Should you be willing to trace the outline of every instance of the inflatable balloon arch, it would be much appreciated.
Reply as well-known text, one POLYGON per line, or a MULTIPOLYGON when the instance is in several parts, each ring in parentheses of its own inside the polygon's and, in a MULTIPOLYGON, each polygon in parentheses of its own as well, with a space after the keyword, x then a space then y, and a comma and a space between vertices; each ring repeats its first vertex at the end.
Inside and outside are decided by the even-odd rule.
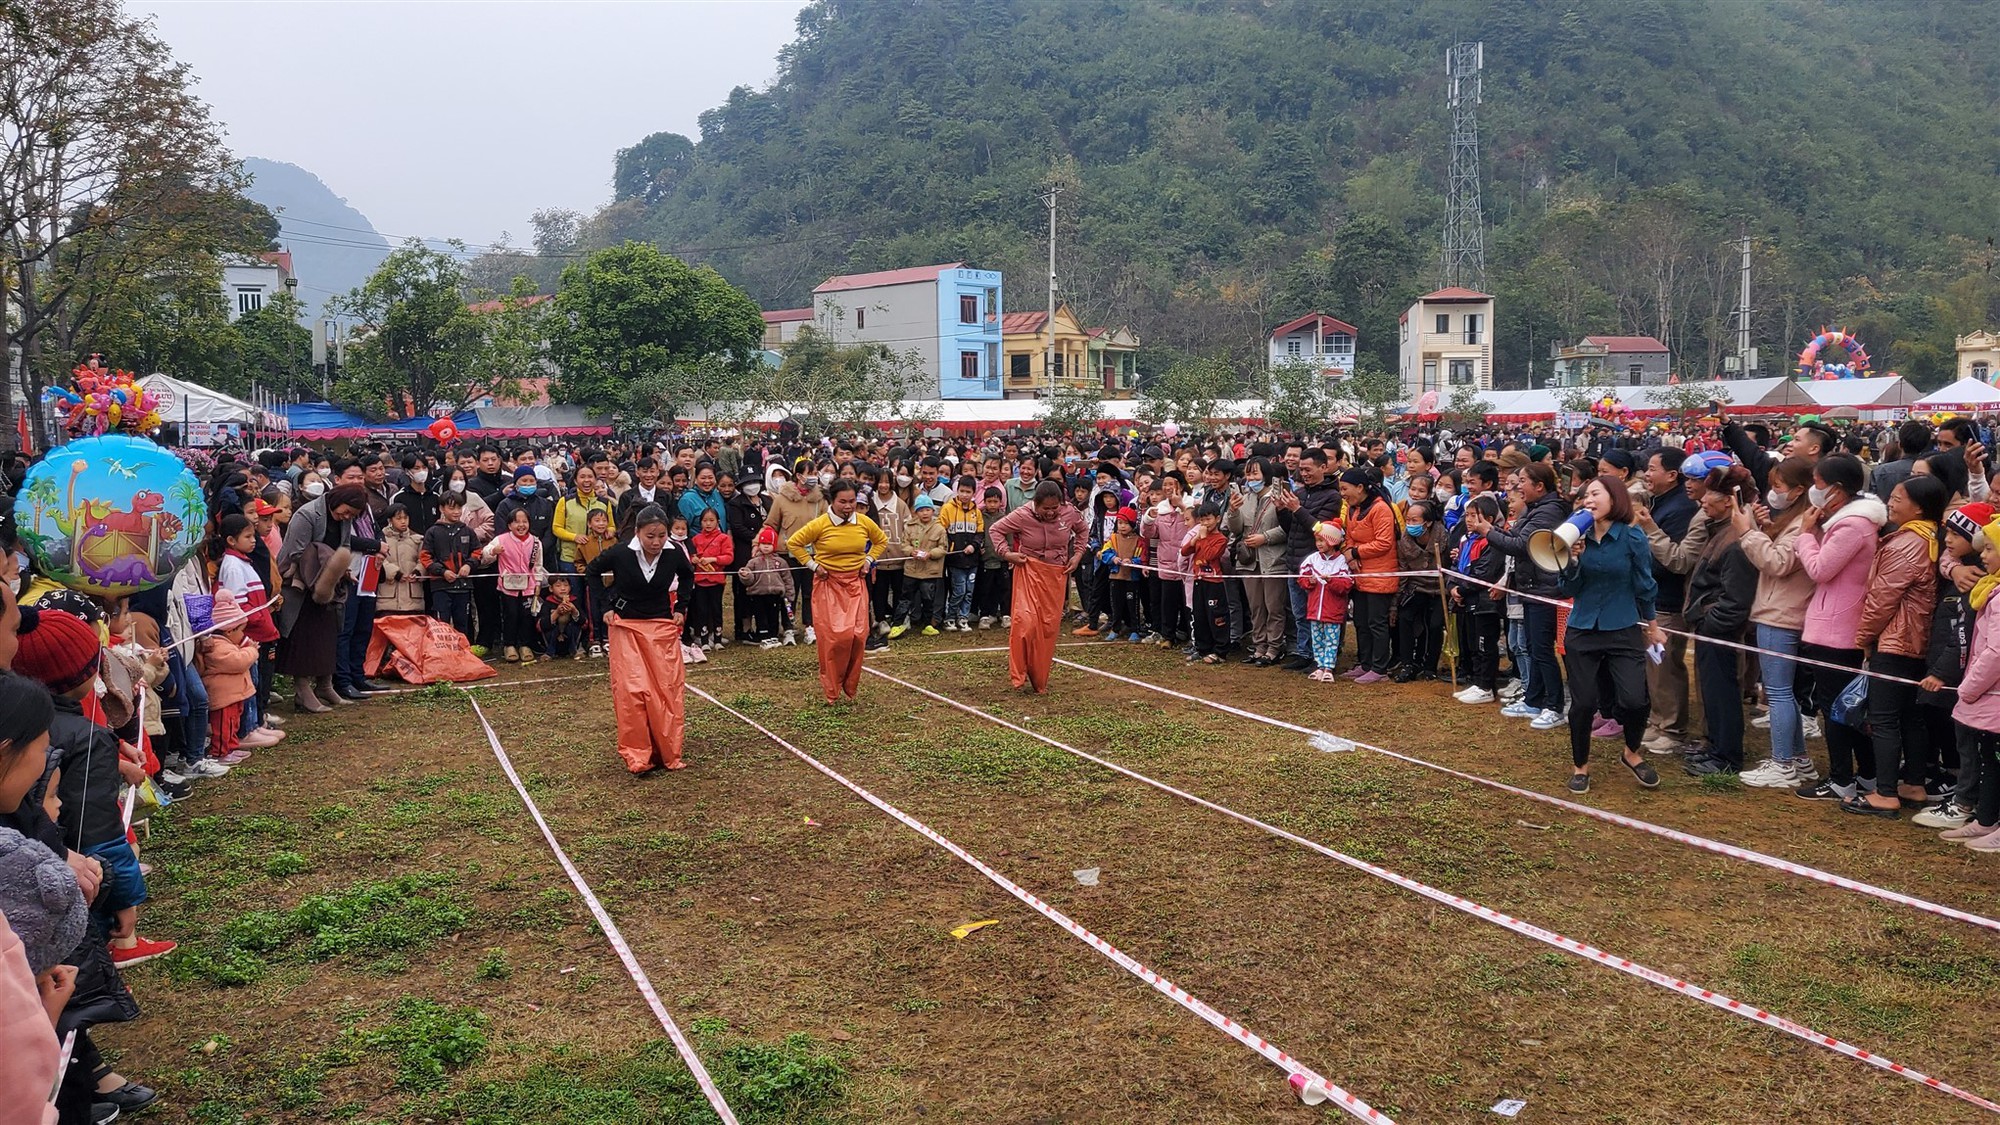
POLYGON ((1799 354, 1797 376, 1801 380, 1824 381, 1871 377, 1873 372, 1869 355, 1861 341, 1844 329, 1822 329, 1799 354), (1824 357, 1832 348, 1839 348, 1845 355, 1844 361, 1828 362, 1824 357))

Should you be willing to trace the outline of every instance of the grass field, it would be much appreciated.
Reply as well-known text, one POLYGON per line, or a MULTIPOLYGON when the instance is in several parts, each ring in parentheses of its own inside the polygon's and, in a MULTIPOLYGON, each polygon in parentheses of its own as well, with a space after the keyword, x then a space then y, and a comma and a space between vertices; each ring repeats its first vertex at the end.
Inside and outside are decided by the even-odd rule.
MULTIPOLYGON (((510 670, 474 690, 542 810, 745 1121, 1272 1122, 1346 1118, 1296 1102, 1278 1070, 1169 1002, 939 849, 691 694, 687 770, 632 780, 617 763, 604 679, 508 686, 600 667, 559 663, 510 670), (951 927, 986 918, 1000 922, 956 941, 951 927)), ((291 722, 292 738, 158 817, 145 855, 157 868, 143 929, 184 943, 177 956, 129 972, 146 1016, 101 1036, 126 1071, 162 1089, 161 1122, 695 1122, 713 1117, 497 767, 462 692, 429 689, 291 722)), ((1017 883, 1400 1121, 1486 1121, 1500 1098, 1526 1099, 1521 1122, 1968 1121, 1988 1116, 1972 1106, 1491 925, 871 676, 853 708, 816 703, 812 651, 728 649, 689 679, 979 856, 1017 883)), ((1326 754, 1284 731, 1059 666, 1048 697, 1010 692, 1003 654, 928 655, 972 639, 903 640, 871 666, 1362 859, 1789 1017, 1987 1097, 2000 1096, 2000 1064, 1987 1029, 2000 982, 2000 935, 1594 820, 1370 753, 1326 754)), ((1195 668, 1157 650, 1104 643, 1057 654, 1553 795, 1566 780, 1566 738, 1454 703, 1438 685, 1320 685, 1273 671, 1195 668)), ((1641 794, 1607 754, 1584 801, 1990 916, 2000 913, 2000 868, 1925 831, 1767 792, 1693 781, 1669 767, 1661 790, 1641 794)))

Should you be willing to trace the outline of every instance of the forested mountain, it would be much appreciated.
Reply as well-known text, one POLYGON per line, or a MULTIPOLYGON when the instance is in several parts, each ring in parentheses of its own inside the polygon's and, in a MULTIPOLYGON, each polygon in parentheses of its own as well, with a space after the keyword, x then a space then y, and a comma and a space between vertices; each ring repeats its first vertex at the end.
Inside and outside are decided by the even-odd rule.
POLYGON ((319 316, 327 299, 362 285, 390 251, 388 241, 373 229, 371 222, 308 170, 295 165, 251 157, 243 162, 251 181, 245 194, 278 215, 282 233, 279 241, 291 252, 299 282, 301 313, 309 319, 319 316))
POLYGON ((1063 293, 1090 323, 1130 322, 1152 346, 1226 354, 1250 367, 1262 330, 1314 307, 1359 324, 1363 349, 1393 367, 1396 312, 1436 281, 1448 120, 1443 97, 1445 47, 1457 40, 1483 39, 1487 72, 1481 119, 1490 289, 1498 295, 1502 385, 1546 375, 1549 343, 1595 332, 1647 332, 1670 342, 1683 372, 1706 376, 1732 348, 1739 227, 1755 240, 1755 327, 1767 374, 1781 370, 1820 323, 1847 323, 1877 359, 1930 386, 1948 379, 1953 334, 2000 321, 1992 242, 2000 193, 2000 130, 1995 129, 1997 3, 1962 0, 1152 0, 820 0, 804 12, 770 89, 741 89, 701 117, 699 142, 659 133, 618 154, 615 202, 586 226, 585 242, 645 238, 717 268, 769 306, 801 303, 827 273, 962 259, 1007 271, 1009 307, 1041 306, 1046 249, 1042 186, 1062 183, 1059 241, 1063 293))

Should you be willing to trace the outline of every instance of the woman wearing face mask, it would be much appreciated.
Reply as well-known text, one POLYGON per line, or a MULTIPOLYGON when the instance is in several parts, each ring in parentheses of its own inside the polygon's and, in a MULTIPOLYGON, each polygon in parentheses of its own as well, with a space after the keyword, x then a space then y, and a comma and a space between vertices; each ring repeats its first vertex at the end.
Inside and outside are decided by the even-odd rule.
POLYGON ((1237 541, 1237 573, 1243 576, 1242 587, 1250 608, 1250 630, 1246 640, 1251 653, 1243 663, 1262 668, 1276 663, 1282 656, 1291 573, 1286 557, 1288 537, 1280 522, 1279 497, 1285 486, 1276 479, 1271 460, 1260 457, 1251 459, 1244 468, 1244 489, 1231 496, 1226 517, 1227 528, 1237 541))
MULTIPOLYGON (((767 491, 772 494, 767 513, 767 526, 771 527, 782 545, 827 509, 817 483, 793 479, 791 472, 779 465, 772 465, 767 471, 767 491)), ((815 644, 812 590, 814 575, 811 569, 799 566, 793 573, 796 588, 797 612, 800 624, 804 627, 806 644, 815 644)), ((796 639, 788 629, 785 643, 796 643, 796 639)))
POLYGON ((1927 788, 1933 753, 1919 687, 1897 680, 1921 680, 1930 673, 1926 660, 1937 599, 1938 564, 1943 542, 1942 521, 1951 492, 1936 476, 1912 475, 1894 489, 1885 505, 1890 529, 1879 542, 1869 573, 1857 628, 1857 643, 1869 653, 1868 670, 1899 679, 1875 679, 1868 684, 1867 719, 1871 733, 1874 785, 1842 800, 1844 811, 1895 819, 1904 800, 1921 805, 1931 800, 1927 788))
MULTIPOLYGON (((1811 677, 1828 751, 1828 779, 1796 788, 1795 794, 1803 799, 1841 801, 1857 793, 1856 773, 1873 778, 1873 751, 1860 727, 1832 720, 1831 707, 1862 665, 1864 654, 1856 637, 1880 529, 1889 521, 1883 502, 1863 495, 1867 473, 1859 460, 1843 454, 1823 458, 1814 465, 1795 548, 1801 567, 1813 585, 1801 633, 1799 655, 1822 663, 1803 666, 1797 674, 1811 677)), ((1851 715, 1852 723, 1862 723, 1864 715, 1851 715)))
POLYGON ((1750 613, 1768 710, 1771 756, 1738 777, 1745 786, 1795 790, 1818 780, 1818 772, 1805 748, 1802 712, 1796 695, 1803 668, 1788 658, 1798 653, 1807 608, 1815 586, 1796 555, 1812 479, 1812 462, 1802 456, 1783 460, 1770 471, 1764 504, 1736 510, 1730 518, 1740 535, 1738 546, 1759 574, 1750 613))
POLYGON ((694 590, 694 570, 686 550, 669 539, 669 516, 659 506, 647 506, 638 515, 631 540, 606 549, 586 566, 585 580, 605 590, 611 682, 620 758, 633 775, 683 768, 685 672, 681 643, 682 629, 694 590))
POLYGON ((402 505, 409 514, 411 532, 420 537, 436 522, 438 491, 434 484, 428 463, 412 455, 404 456, 402 464, 406 485, 393 496, 391 502, 402 505))

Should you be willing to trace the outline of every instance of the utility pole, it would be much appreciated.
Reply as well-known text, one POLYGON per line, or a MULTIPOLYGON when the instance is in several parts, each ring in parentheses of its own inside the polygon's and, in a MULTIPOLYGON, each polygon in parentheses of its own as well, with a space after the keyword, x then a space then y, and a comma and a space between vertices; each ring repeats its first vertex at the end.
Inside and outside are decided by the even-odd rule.
POLYGON ((1737 311, 1737 352, 1741 378, 1753 378, 1757 364, 1757 357, 1751 344, 1751 242, 1746 227, 1740 241, 1741 256, 1739 304, 1737 311))
POLYGON ((1045 371, 1049 380, 1049 393, 1051 398, 1055 397, 1059 389, 1055 359, 1056 340, 1054 318, 1057 300, 1056 256, 1057 218, 1057 201, 1062 189, 1059 184, 1051 184, 1042 199, 1048 209, 1049 227, 1048 245, 1049 261, 1046 332, 1047 338, 1045 350, 1045 371))

